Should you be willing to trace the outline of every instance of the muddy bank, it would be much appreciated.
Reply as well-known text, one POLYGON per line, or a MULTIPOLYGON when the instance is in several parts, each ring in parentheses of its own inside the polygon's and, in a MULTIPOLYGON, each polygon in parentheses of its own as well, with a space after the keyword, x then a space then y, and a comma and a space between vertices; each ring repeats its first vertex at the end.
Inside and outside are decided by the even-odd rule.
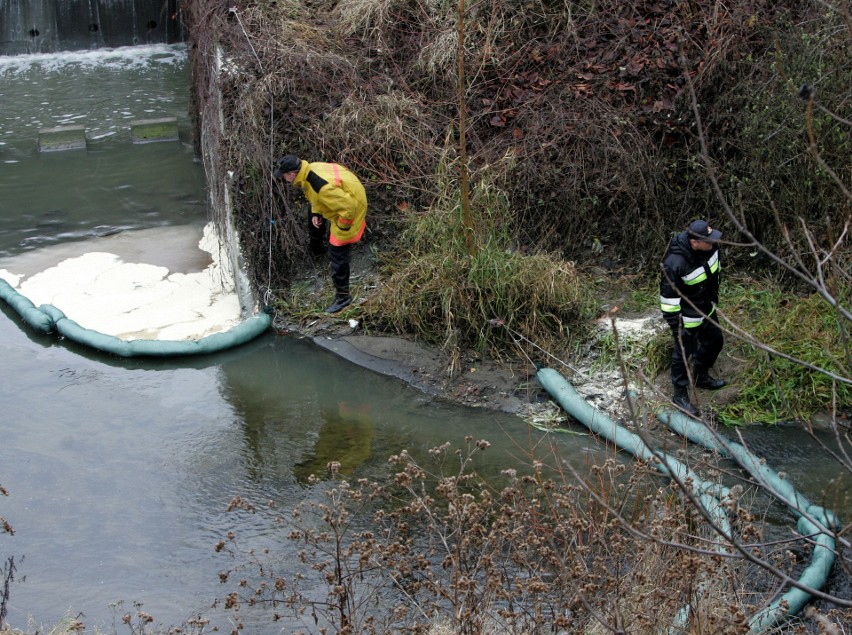
MULTIPOLYGON (((531 411, 545 406, 548 398, 535 379, 536 366, 521 358, 501 362, 485 359, 471 351, 446 351, 391 334, 373 332, 370 326, 362 323, 356 311, 345 311, 337 315, 328 315, 320 311, 309 312, 309 317, 296 319, 291 315, 276 315, 272 326, 279 335, 310 339, 317 345, 369 370, 397 378, 435 398, 469 406, 484 407, 525 416, 531 411)), ((374 252, 363 244, 353 248, 351 285, 354 306, 365 303, 382 283, 374 252)), ((327 261, 321 258, 309 264, 295 284, 303 289, 299 299, 301 307, 322 307, 332 294, 327 261)))
POLYGON ((322 323, 304 327, 277 321, 275 327, 280 335, 311 339, 316 345, 368 370, 397 378, 435 398, 475 407, 484 407, 524 416, 531 410, 545 403, 548 398, 534 378, 535 367, 522 363, 499 363, 468 354, 457 360, 441 350, 424 346, 397 336, 364 334, 359 325, 353 328, 349 326, 348 321, 325 318, 322 323))
MULTIPOLYGON (((302 289, 298 297, 299 307, 305 317, 296 318, 292 315, 276 315, 273 325, 278 335, 310 339, 317 345, 369 370, 395 377, 436 398, 468 406, 489 408, 518 415, 526 419, 544 415, 553 418, 554 404, 535 378, 536 364, 549 366, 562 373, 591 405, 616 419, 629 419, 625 381, 617 368, 603 368, 599 361, 600 352, 594 341, 590 343, 584 358, 561 360, 538 350, 533 359, 520 349, 513 358, 502 360, 488 359, 471 350, 446 350, 414 341, 410 338, 376 331, 362 322, 357 311, 344 311, 336 315, 327 315, 317 308, 326 306, 332 295, 327 261, 321 258, 308 264, 293 285, 302 289)), ((601 316, 596 323, 601 337, 615 325, 621 341, 651 338, 667 328, 655 306, 640 314, 611 316, 604 311, 610 306, 602 302, 601 316)), ((383 282, 374 251, 363 244, 353 249, 351 283, 355 307, 366 302, 383 282)), ((670 399, 669 372, 663 372, 642 386, 629 385, 629 389, 639 393, 645 400, 657 403, 670 399)), ((718 406, 736 398, 736 388, 729 387, 721 391, 695 395, 698 406, 718 406)), ((724 375, 734 370, 724 350, 717 364, 717 370, 724 375)))

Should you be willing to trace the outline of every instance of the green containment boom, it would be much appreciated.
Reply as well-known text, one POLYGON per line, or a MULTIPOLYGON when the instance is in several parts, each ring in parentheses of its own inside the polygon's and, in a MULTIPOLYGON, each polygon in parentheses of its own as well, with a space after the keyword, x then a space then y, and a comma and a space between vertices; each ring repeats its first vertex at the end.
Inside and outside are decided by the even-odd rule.
MULTIPOLYGON (((797 529, 800 534, 809 537, 813 544, 812 560, 799 577, 800 585, 808 589, 820 589, 825 585, 835 559, 835 536, 840 524, 834 513, 810 502, 761 460, 753 455, 741 445, 727 440, 709 430, 704 424, 672 409, 659 409, 656 416, 671 429, 692 442, 734 460, 784 503, 798 516, 797 529)), ((709 517, 726 537, 732 536, 723 503, 729 497, 727 489, 718 484, 705 482, 677 460, 658 451, 651 450, 640 437, 614 422, 587 403, 556 370, 541 367, 537 373, 537 379, 553 398, 574 418, 592 431, 683 484, 690 483, 693 492, 709 517)), ((750 633, 760 633, 774 628, 799 612, 813 596, 805 590, 794 587, 750 618, 750 633)), ((684 624, 688 613, 685 609, 678 618, 679 624, 684 624)))
POLYGON ((699 476, 679 460, 662 452, 650 449, 639 436, 614 422, 608 417, 590 405, 564 378, 559 372, 549 368, 542 368, 537 371, 537 379, 553 398, 572 416, 591 431, 652 466, 660 473, 675 479, 682 484, 690 484, 694 495, 698 498, 708 515, 721 530, 724 535, 730 537, 730 525, 723 503, 731 498, 727 487, 707 481, 699 476))
MULTIPOLYGON (((834 537, 840 526, 839 520, 833 512, 810 502, 793 488, 792 484, 778 474, 740 444, 722 437, 700 422, 674 410, 662 408, 657 411, 657 418, 671 429, 691 441, 735 461, 771 493, 784 503, 798 517, 797 530, 802 536, 808 536, 813 543, 813 552, 811 562, 800 574, 799 583, 805 587, 818 590, 825 586, 835 559, 836 541, 834 537)), ((787 617, 796 615, 812 599, 812 594, 794 587, 750 618, 751 632, 760 632, 783 622, 787 617)))
POLYGON ((262 312, 249 317, 227 331, 206 336, 197 340, 153 340, 147 339, 127 340, 82 327, 76 322, 67 318, 61 310, 50 304, 44 304, 37 308, 29 299, 19 293, 0 277, 0 298, 8 303, 32 329, 44 334, 56 333, 67 339, 100 351, 123 357, 173 357, 209 354, 232 348, 248 342, 268 330, 272 321, 271 315, 262 312))
MULTIPOLYGON (((570 415, 593 432, 649 464, 662 474, 675 479, 684 487, 689 486, 693 495, 719 533, 730 540, 732 536, 727 510, 731 497, 729 489, 701 478, 680 461, 662 452, 653 450, 637 435, 617 424, 587 403, 579 393, 556 370, 541 367, 537 372, 537 379, 548 392, 570 415)), ((689 623, 691 608, 687 604, 678 613, 669 631, 672 635, 683 633, 689 623)), ((728 551, 723 540, 717 540, 716 547, 719 552, 728 551)), ((700 580, 696 592, 703 595, 708 585, 700 580)))

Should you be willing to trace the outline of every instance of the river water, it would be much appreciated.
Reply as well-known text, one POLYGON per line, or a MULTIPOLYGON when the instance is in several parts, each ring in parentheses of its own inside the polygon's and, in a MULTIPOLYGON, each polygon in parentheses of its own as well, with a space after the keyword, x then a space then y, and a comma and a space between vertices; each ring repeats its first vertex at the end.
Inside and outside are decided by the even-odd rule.
MULTIPOLYGON (((483 469, 497 470, 523 462, 525 451, 542 437, 514 416, 441 404, 393 379, 359 368, 307 341, 267 334, 243 346, 213 356, 172 360, 118 359, 28 330, 4 304, 0 308, 0 483, 10 494, 0 498, 0 514, 16 529, 14 536, 0 535, 0 556, 16 558, 17 580, 11 587, 7 621, 15 628, 25 628, 30 618, 49 626, 70 612, 89 625, 109 625, 137 602, 161 624, 176 624, 200 612, 225 629, 231 629, 210 605, 225 595, 217 574, 232 563, 213 547, 233 529, 246 546, 271 547, 279 562, 296 561, 296 548, 285 539, 285 530, 267 518, 226 511, 234 495, 258 502, 274 500, 282 511, 319 495, 328 484, 309 485, 306 476, 336 458, 349 475, 380 478, 388 472, 387 457, 406 447, 417 455, 445 441, 461 445, 466 434, 492 442, 483 469)), ((161 242, 163 259, 191 258, 193 243, 207 219, 204 174, 189 144, 187 52, 181 47, 159 46, 0 59, 0 257, 12 257, 69 243, 83 244, 117 232, 168 230, 180 240, 161 242), (38 128, 83 123, 91 139, 87 150, 39 155, 34 146, 38 128), (129 143, 129 120, 178 116, 182 142, 136 145, 129 143)), ((827 479, 838 476, 816 447, 795 431, 781 429, 757 431, 749 438, 772 465, 782 465, 807 496, 817 501, 827 479)), ((587 436, 554 435, 563 458, 580 465, 605 451, 587 436)), ((243 631, 268 633, 269 623, 243 631)))
MULTIPOLYGON (((16 558, 17 580, 11 587, 7 621, 15 628, 25 628, 30 618, 50 626, 69 612, 89 625, 108 624, 138 602, 162 624, 178 624, 197 612, 217 619, 211 605, 225 594, 217 573, 233 563, 213 548, 232 529, 246 542, 276 546, 281 561, 296 560, 295 549, 275 522, 226 511, 233 495, 260 502, 274 500, 283 510, 314 496, 326 486, 307 484, 307 476, 337 458, 348 475, 377 477, 387 472, 386 457, 407 447, 417 454, 445 441, 461 444, 466 434, 492 441, 493 470, 513 464, 531 440, 525 423, 513 416, 442 405, 400 382, 353 365, 307 341, 266 334, 244 346, 212 356, 174 360, 117 359, 31 330, 3 303, 0 318, 0 482, 10 495, 0 498, 0 513, 15 529, 14 536, 0 535, 0 556, 16 558)), ((192 154, 187 113, 189 81, 185 48, 162 45, 0 59, 0 260, 101 249, 105 236, 140 237, 147 255, 180 267, 194 267, 195 245, 208 218, 203 168, 192 154), (36 149, 37 130, 67 125, 86 125, 88 149, 41 154, 36 149), (131 120, 178 116, 181 142, 131 144, 128 126, 131 120)), ((571 452, 578 456, 596 445, 579 443, 571 452)))
POLYGON ((118 361, 28 334, 9 316, 0 323, 3 376, 0 398, 4 408, 0 454, 2 483, 10 493, 0 508, 17 533, 2 539, 2 553, 23 556, 17 571, 27 581, 13 585, 9 622, 22 628, 29 613, 50 624, 69 609, 86 614, 88 623, 108 619, 111 602, 143 602, 145 610, 166 623, 178 623, 196 610, 208 616, 214 599, 225 595, 216 574, 233 563, 214 552, 214 544, 233 529, 244 543, 280 548, 279 558, 296 560, 294 547, 285 540, 282 528, 269 520, 226 512, 228 503, 235 494, 259 503, 274 499, 282 510, 317 494, 325 485, 308 486, 305 477, 332 459, 341 459, 345 470, 357 476, 377 477, 387 471, 386 457, 406 447, 419 454, 445 440, 460 444, 465 433, 493 441, 494 470, 522 452, 510 439, 528 447, 526 426, 516 417, 438 405, 397 381, 358 368, 306 341, 264 336, 242 347, 210 357, 172 362, 118 361))

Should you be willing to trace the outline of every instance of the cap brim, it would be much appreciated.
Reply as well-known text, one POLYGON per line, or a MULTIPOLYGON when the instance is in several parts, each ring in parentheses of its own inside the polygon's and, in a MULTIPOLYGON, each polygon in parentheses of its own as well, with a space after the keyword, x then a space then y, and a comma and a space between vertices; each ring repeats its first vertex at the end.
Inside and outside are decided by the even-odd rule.
POLYGON ((280 168, 275 170, 274 169, 273 175, 272 173, 273 178, 279 179, 283 176, 283 172, 280 168))
POLYGON ((722 236, 722 231, 713 229, 709 235, 705 235, 689 232, 689 237, 692 239, 713 243, 718 242, 722 236))

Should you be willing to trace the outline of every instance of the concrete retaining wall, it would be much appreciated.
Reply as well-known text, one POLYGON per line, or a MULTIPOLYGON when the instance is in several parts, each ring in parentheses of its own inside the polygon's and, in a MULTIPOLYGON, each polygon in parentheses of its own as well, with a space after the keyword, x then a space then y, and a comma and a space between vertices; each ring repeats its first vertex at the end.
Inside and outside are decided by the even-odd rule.
POLYGON ((181 0, 33 0, 0 0, 0 55, 15 55, 138 45, 182 42, 186 40, 186 30, 181 17, 181 0))

